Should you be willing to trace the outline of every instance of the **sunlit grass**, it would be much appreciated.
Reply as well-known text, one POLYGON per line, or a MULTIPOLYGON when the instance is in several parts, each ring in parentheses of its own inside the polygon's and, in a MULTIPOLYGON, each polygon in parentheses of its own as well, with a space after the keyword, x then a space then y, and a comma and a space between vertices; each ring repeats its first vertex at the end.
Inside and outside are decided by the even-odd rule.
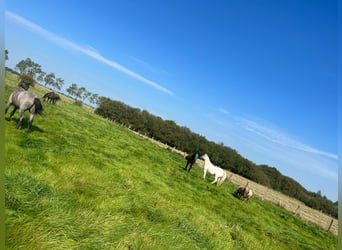
MULTIPOLYGON (((12 121, 6 121, 6 168, 5 172, 6 218, 6 249, 213 249, 336 249, 337 237, 301 220, 273 204, 256 199, 246 202, 238 200, 232 196, 235 186, 227 182, 222 187, 217 187, 201 179, 202 171, 199 167, 194 167, 190 173, 181 170, 186 161, 181 156, 159 147, 121 127, 103 119, 90 112, 89 108, 80 107, 62 97, 63 101, 55 105, 43 103, 46 115, 36 117, 30 134, 25 133, 25 128, 19 130, 15 129, 17 113, 12 121)), ((15 87, 16 83, 12 75, 8 75, 6 82, 6 98, 15 87)), ((37 86, 31 90, 41 96, 45 93, 43 87, 37 86)))

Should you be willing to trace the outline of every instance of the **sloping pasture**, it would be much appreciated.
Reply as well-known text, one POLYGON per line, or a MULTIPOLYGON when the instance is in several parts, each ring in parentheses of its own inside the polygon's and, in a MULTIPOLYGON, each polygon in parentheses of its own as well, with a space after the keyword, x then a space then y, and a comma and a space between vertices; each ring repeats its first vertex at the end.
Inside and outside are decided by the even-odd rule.
MULTIPOLYGON (((202 170, 196 167, 189 173, 182 170, 185 162, 182 156, 160 147, 122 127, 93 114, 89 108, 76 106, 70 98, 62 97, 63 101, 55 105, 44 103, 45 115, 35 117, 31 133, 27 134, 24 129, 14 129, 19 116, 14 114, 13 121, 5 121, 5 152, 6 158, 5 181, 6 215, 6 249, 214 249, 335 249, 337 245, 337 237, 311 224, 305 222, 283 209, 269 202, 256 198, 248 202, 242 202, 231 195, 237 185, 227 182, 219 188, 209 183, 211 179, 201 180, 202 170)), ((15 76, 7 73, 5 98, 17 85, 15 76)), ((30 90, 41 96, 48 90, 38 85, 30 90)), ((22 127, 28 126, 26 118, 22 127)))
MULTIPOLYGON (((244 186, 248 181, 250 186, 253 190, 255 196, 262 200, 266 200, 278 205, 278 206, 282 207, 290 212, 306 221, 310 222, 319 226, 323 229, 328 231, 334 234, 334 235, 338 235, 338 220, 317 210, 311 208, 307 206, 302 202, 286 195, 282 193, 269 188, 252 181, 239 175, 233 173, 225 169, 227 176, 227 180, 230 182, 239 186, 244 186)), ((170 150, 183 156, 186 156, 186 153, 175 148, 169 146, 160 142, 144 136, 134 131, 130 131, 141 136, 145 137, 145 138, 163 148, 170 150)), ((203 161, 199 159, 196 162, 198 166, 203 167, 203 161)))

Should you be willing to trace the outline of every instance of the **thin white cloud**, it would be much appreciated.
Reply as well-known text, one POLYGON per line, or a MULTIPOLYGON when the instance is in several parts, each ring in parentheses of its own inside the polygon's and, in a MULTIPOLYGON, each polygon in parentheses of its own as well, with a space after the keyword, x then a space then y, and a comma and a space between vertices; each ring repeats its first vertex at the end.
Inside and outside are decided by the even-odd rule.
POLYGON ((131 59, 140 66, 146 69, 151 72, 158 74, 170 75, 170 73, 165 70, 161 68, 158 68, 145 61, 138 58, 134 56, 130 56, 131 59))
POLYGON ((225 140, 229 142, 228 144, 250 159, 258 164, 263 164, 274 165, 283 172, 287 171, 290 176, 296 176, 295 169, 307 171, 317 176, 324 176, 333 181, 337 181, 337 162, 338 156, 334 154, 317 149, 299 141, 292 136, 287 134, 280 130, 258 121, 235 115, 230 113, 224 120, 210 117, 210 119, 221 126, 224 130, 219 132, 217 137, 225 140), (295 172, 290 173, 291 170, 295 172))
POLYGON ((154 67, 145 61, 142 60, 134 56, 130 56, 130 57, 133 61, 137 63, 144 68, 150 71, 151 72, 155 73, 159 71, 154 67))
POLYGON ((112 60, 110 60, 104 57, 94 49, 89 47, 90 46, 85 47, 77 44, 71 41, 57 35, 43 28, 12 12, 5 10, 5 17, 22 25, 33 32, 38 34, 48 40, 52 42, 61 47, 71 49, 77 51, 86 55, 117 70, 125 74, 151 86, 158 90, 168 94, 173 95, 172 91, 154 82, 127 68, 112 60))
POLYGON ((290 148, 310 153, 327 157, 334 159, 338 159, 337 155, 320 150, 312 147, 301 142, 282 132, 275 129, 270 128, 254 121, 243 118, 240 118, 241 124, 245 129, 262 137, 267 140, 280 145, 290 148))

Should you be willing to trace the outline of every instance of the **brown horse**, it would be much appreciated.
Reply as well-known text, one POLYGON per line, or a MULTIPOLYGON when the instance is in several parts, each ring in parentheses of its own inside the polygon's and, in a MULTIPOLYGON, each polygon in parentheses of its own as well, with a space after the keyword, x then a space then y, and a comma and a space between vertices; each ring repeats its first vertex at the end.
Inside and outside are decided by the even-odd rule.
POLYGON ((186 165, 183 169, 188 171, 189 173, 191 169, 194 163, 195 163, 199 156, 199 153, 197 152, 193 153, 192 153, 186 156, 185 158, 187 161, 186 165), (190 165, 189 169, 187 170, 188 165, 190 165))
POLYGON ((244 187, 240 186, 237 190, 236 188, 235 192, 232 194, 236 197, 241 199, 241 196, 243 200, 248 200, 253 194, 252 189, 250 189, 248 185, 249 185, 248 181, 244 187))
POLYGON ((60 96, 57 93, 53 92, 48 92, 50 93, 46 93, 42 98, 44 102, 47 98, 47 102, 49 102, 54 104, 57 102, 55 101, 61 100, 60 96))

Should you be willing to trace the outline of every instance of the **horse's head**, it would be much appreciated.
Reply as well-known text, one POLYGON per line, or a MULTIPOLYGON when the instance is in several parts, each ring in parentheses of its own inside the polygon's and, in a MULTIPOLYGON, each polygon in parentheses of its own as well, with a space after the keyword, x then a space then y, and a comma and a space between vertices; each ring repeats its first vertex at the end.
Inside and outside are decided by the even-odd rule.
POLYGON ((252 198, 253 193, 252 189, 249 189, 248 193, 245 195, 244 194, 244 198, 248 200, 251 196, 252 198))
POLYGON ((203 155, 199 158, 205 161, 210 158, 207 156, 209 155, 205 154, 203 155))
POLYGON ((26 90, 28 90, 30 86, 30 83, 29 83, 22 81, 21 81, 18 86, 26 90))

